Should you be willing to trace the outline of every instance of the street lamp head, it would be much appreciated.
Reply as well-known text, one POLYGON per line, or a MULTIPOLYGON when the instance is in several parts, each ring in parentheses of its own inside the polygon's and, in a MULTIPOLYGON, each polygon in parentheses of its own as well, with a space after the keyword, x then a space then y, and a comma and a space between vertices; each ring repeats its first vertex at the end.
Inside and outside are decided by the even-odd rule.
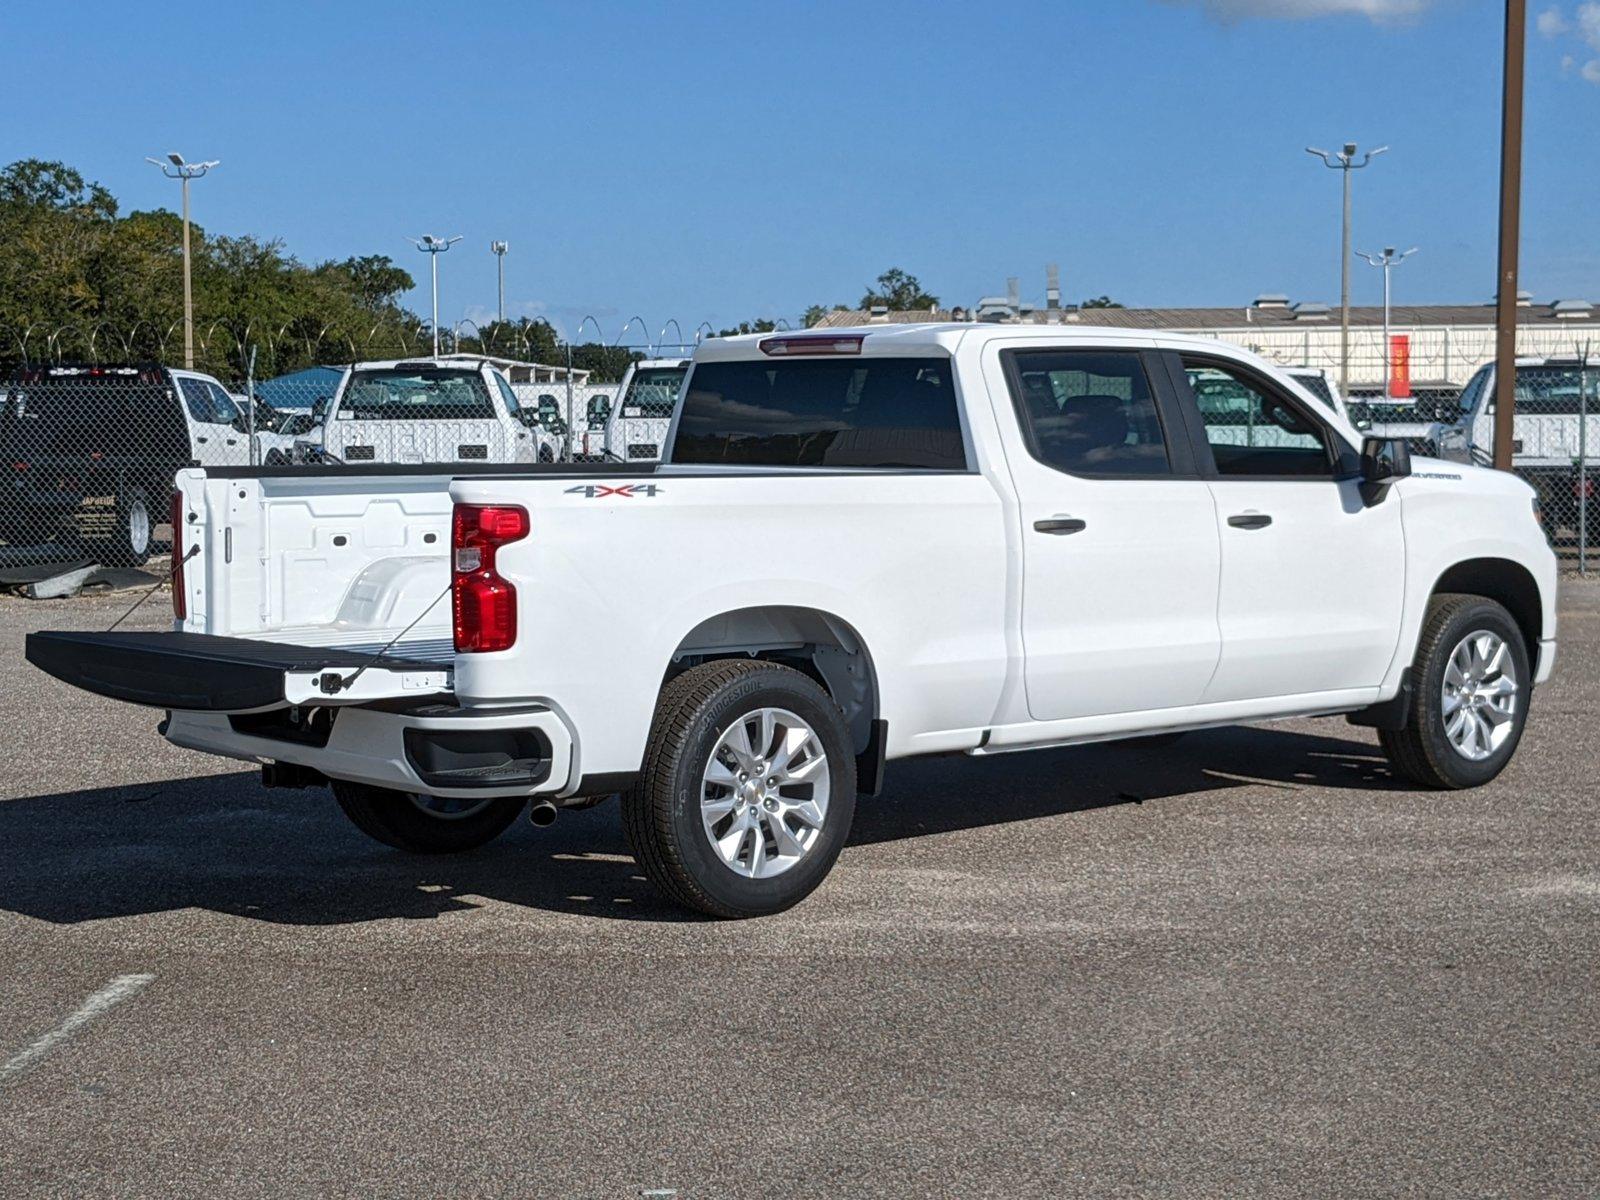
POLYGON ((1392 260, 1395 256, 1397 252, 1395 247, 1390 246, 1383 249, 1383 258, 1392 260))
POLYGON ((499 240, 491 241, 491 251, 497 255, 503 255, 508 252, 509 246, 508 241, 499 240))
POLYGON ((1311 147, 1307 147, 1306 152, 1315 156, 1321 157, 1325 159, 1331 157, 1329 152, 1319 148, 1311 147))
POLYGON ((167 157, 170 162, 175 166, 181 168, 185 165, 183 157, 178 152, 168 152, 167 157))
POLYGON ((1343 152, 1344 156, 1353 157, 1357 152, 1358 147, 1356 142, 1346 142, 1343 147, 1343 152))

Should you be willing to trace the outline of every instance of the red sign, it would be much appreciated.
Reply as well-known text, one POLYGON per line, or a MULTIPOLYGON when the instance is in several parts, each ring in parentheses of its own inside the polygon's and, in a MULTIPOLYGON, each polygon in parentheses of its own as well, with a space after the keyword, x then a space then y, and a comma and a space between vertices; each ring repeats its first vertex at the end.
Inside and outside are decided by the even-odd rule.
POLYGON ((1390 376, 1388 384, 1388 396, 1395 398, 1408 398, 1412 397, 1409 335, 1402 334, 1390 336, 1390 376))

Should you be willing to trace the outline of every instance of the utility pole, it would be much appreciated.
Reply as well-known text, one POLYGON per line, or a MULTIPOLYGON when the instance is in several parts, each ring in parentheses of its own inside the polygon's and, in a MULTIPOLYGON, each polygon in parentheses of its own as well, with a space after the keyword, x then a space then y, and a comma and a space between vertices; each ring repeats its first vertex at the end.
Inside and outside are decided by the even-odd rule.
POLYGON ((1385 373, 1384 396, 1386 402, 1392 400, 1392 345, 1390 333, 1391 289, 1391 272, 1394 267, 1417 252, 1415 247, 1403 253, 1398 253, 1394 247, 1386 247, 1380 255, 1373 255, 1366 252, 1359 252, 1359 256, 1374 267, 1381 267, 1383 272, 1383 336, 1385 373))
POLYGON ((1322 159, 1326 167, 1342 171, 1343 194, 1341 257, 1341 394, 1349 394, 1350 275, 1351 251, 1352 205, 1351 172, 1368 166, 1373 159, 1388 150, 1387 145, 1368 152, 1360 161, 1355 161, 1358 150, 1356 142, 1347 142, 1337 154, 1308 146, 1307 152, 1322 159))
POLYGON ((438 317, 439 313, 438 256, 449 250, 451 246, 462 239, 460 235, 446 239, 432 235, 424 235, 420 237, 411 239, 420 251, 429 254, 431 266, 432 294, 432 338, 433 356, 436 360, 440 354, 438 317))
POLYGON ((157 159, 147 157, 146 161, 158 167, 165 176, 181 180, 182 206, 182 254, 185 356, 184 366, 191 371, 194 367, 194 348, 190 222, 190 180, 204 176, 211 168, 220 164, 218 160, 189 164, 177 152, 169 152, 165 163, 157 159))
POLYGON ((1507 0, 1504 48, 1499 243, 1496 306, 1496 404, 1493 455, 1494 468, 1509 471, 1513 464, 1520 214, 1526 0, 1507 0))
POLYGON ((491 241, 491 249, 497 258, 498 288, 498 323, 503 325, 505 321, 504 259, 509 247, 508 242, 503 240, 491 241))

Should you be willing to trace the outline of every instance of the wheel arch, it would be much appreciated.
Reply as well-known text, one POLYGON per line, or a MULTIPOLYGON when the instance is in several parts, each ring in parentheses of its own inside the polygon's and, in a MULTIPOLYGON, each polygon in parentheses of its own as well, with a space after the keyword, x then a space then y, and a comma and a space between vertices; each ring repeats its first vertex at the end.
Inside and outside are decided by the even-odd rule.
POLYGON ((1430 599, 1441 594, 1467 594, 1481 596, 1501 604, 1512 616, 1522 634, 1530 663, 1537 663, 1543 628, 1543 604, 1538 584, 1530 569, 1515 560, 1495 557, 1479 557, 1458 562, 1443 570, 1430 591, 1430 599))
POLYGON ((816 681, 839 706, 852 733, 858 755, 870 752, 879 733, 881 702, 877 673, 867 643, 848 621, 823 609, 793 605, 762 605, 730 610, 702 620, 682 637, 672 654, 661 686, 691 667, 717 659, 748 658, 777 662, 801 671, 816 681))

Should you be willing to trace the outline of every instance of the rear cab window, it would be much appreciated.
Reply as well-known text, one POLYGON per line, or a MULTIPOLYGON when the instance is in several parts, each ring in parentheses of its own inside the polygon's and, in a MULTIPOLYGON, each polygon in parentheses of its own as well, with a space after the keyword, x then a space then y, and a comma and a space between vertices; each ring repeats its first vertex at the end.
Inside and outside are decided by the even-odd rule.
POLYGON ((712 361, 695 364, 690 375, 671 453, 672 464, 820 468, 967 471, 969 467, 949 357, 917 356, 764 361, 712 361))

